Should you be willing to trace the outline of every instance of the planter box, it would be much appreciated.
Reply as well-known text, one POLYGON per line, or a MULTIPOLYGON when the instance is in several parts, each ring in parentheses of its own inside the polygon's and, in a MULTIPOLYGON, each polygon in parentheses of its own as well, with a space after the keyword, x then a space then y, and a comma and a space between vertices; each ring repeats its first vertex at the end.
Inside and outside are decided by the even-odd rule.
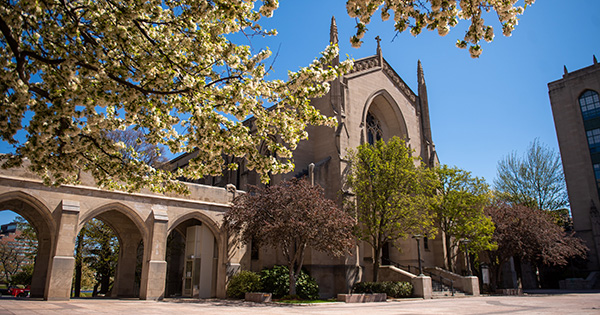
POLYGON ((384 293, 375 293, 371 294, 337 294, 337 300, 342 302, 351 303, 355 303, 378 302, 385 302, 388 296, 384 293))
POLYGON ((496 292, 497 294, 504 295, 523 295, 523 293, 522 289, 497 289, 496 292))
POLYGON ((260 303, 267 303, 272 301, 272 294, 270 293, 245 293, 245 300, 248 301, 260 303))

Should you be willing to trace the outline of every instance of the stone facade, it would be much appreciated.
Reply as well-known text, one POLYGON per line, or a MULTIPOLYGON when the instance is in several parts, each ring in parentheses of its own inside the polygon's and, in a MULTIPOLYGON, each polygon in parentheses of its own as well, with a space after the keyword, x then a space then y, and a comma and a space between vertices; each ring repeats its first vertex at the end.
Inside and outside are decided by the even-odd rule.
POLYGON ((200 273, 210 278, 211 290, 205 297, 215 296, 224 297, 228 269, 236 267, 245 251, 229 247, 227 236, 220 224, 222 215, 229 207, 234 194, 222 188, 188 183, 190 196, 167 196, 148 192, 128 193, 98 189, 90 178, 83 177, 81 185, 73 186, 48 187, 32 174, 23 169, 1 170, 0 177, 0 209, 13 211, 22 216, 35 228, 38 238, 38 252, 35 263, 31 295, 49 300, 64 300, 70 298, 74 261, 75 239, 82 227, 94 217, 110 225, 119 239, 120 249, 112 297, 139 297, 143 299, 161 299, 165 293, 165 283, 175 280, 179 286, 179 294, 181 294, 181 271, 167 278, 167 270, 186 258, 181 255, 169 260, 167 240, 169 236, 185 236, 186 227, 202 225, 211 237, 213 267, 200 273), (143 246, 141 281, 134 280, 139 247, 143 246))
POLYGON ((569 73, 565 66, 563 78, 548 84, 550 98, 566 181, 574 227, 578 237, 583 239, 590 250, 588 257, 588 270, 600 270, 600 218, 598 207, 600 207, 599 193, 600 183, 600 137, 600 102, 598 96, 600 92, 600 66, 594 56, 593 65, 569 73))
MULTIPOLYGON (((143 299, 159 299, 167 296, 224 297, 228 277, 240 269, 259 271, 263 268, 284 263, 283 255, 277 250, 247 247, 233 242, 221 225, 223 213, 227 210, 238 189, 243 190, 250 184, 260 184, 257 174, 246 169, 243 160, 229 159, 241 165, 237 171, 229 171, 218 177, 210 177, 187 184, 191 194, 187 196, 154 194, 148 191, 129 193, 102 190, 95 187, 93 179, 82 174, 82 184, 75 186, 48 187, 24 169, 0 170, 0 207, 17 213, 29 221, 38 232, 39 244, 31 293, 49 300, 69 299, 73 272, 75 239, 82 227, 94 217, 110 225, 117 235, 121 249, 112 293, 114 297, 138 296, 143 299), (140 263, 137 253, 142 249, 140 281, 136 281, 136 265, 140 263)), ((313 100, 313 105, 326 115, 336 117, 339 123, 338 128, 308 126, 309 140, 301 142, 294 153, 296 171, 290 174, 274 176, 271 180, 276 183, 294 176, 299 177, 310 173, 317 184, 325 188, 327 198, 341 201, 348 193, 343 181, 348 169, 347 151, 363 143, 395 136, 402 137, 429 168, 439 163, 431 135, 426 85, 421 64, 417 65, 418 93, 414 93, 385 60, 378 45, 376 54, 356 61, 352 72, 331 83, 331 90, 325 97, 313 100)), ((372 280, 373 250, 365 243, 359 243, 351 256, 332 258, 319 252, 308 250, 304 263, 310 274, 317 279, 323 297, 329 297, 348 292, 353 282, 372 280)), ((414 239, 400 240, 398 248, 390 245, 384 249, 382 260, 408 266, 418 266, 417 245, 414 239)), ((423 266, 444 266, 444 243, 438 238, 421 242, 423 266)), ((185 166, 194 153, 190 153, 171 160, 172 169, 185 166)), ((331 42, 337 43, 336 21, 332 19, 331 42)), ((425 291, 431 291, 430 284, 425 291)))
MULTIPOLYGON (((375 55, 357 60, 351 72, 332 82, 330 92, 323 97, 312 101, 312 105, 328 116, 338 118, 337 128, 311 126, 307 128, 309 139, 300 143, 294 153, 295 171, 289 174, 272 176, 272 184, 286 179, 308 175, 314 176, 314 182, 324 188, 327 197, 340 202, 348 193, 344 178, 349 169, 347 154, 349 149, 354 149, 361 144, 380 138, 386 140, 396 136, 404 139, 415 155, 420 157, 427 167, 439 164, 432 139, 426 88, 423 69, 419 61, 417 68, 418 94, 414 93, 383 57, 379 45, 375 55)), ((332 258, 322 253, 308 250, 303 265, 318 282, 323 297, 331 297, 348 291, 356 281, 372 281, 373 250, 368 244, 361 242, 352 255, 340 258, 332 258)), ((400 240, 398 248, 389 244, 384 250, 382 260, 408 266, 418 266, 417 245, 414 239, 400 240)), ((241 268, 256 271, 278 264, 286 264, 281 252, 270 249, 255 249, 254 255, 245 256, 241 268)), ((219 179, 207 178, 204 183, 222 184, 231 183, 244 191, 248 184, 261 185, 257 175, 243 168, 243 161, 239 161, 241 168, 236 172, 230 172, 219 179)), ((444 266, 444 244, 439 237, 428 241, 421 256, 425 266, 444 266)), ((331 42, 337 43, 336 21, 332 19, 331 42)), ((183 157, 176 162, 183 162, 187 158, 183 157)))

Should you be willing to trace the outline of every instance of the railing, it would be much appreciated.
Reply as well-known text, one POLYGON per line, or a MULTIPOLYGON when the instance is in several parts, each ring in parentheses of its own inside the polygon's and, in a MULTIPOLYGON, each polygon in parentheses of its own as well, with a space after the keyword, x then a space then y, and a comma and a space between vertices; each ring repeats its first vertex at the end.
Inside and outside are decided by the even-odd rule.
POLYGON ((444 276, 432 274, 431 272, 424 271, 426 272, 424 273, 432 278, 432 290, 438 292, 443 292, 447 290, 444 287, 449 285, 449 291, 451 292, 452 296, 455 296, 454 281, 454 280, 447 278, 442 277, 444 276), (440 280, 438 282, 436 278, 440 280))
MULTIPOLYGON (((455 296, 454 279, 446 278, 441 275, 437 275, 423 269, 424 274, 432 278, 432 290, 436 292, 442 292, 447 291, 445 287, 449 287, 448 291, 450 291, 453 297, 455 296)), ((392 261, 388 259, 389 264, 401 269, 403 269, 413 274, 418 274, 420 269, 416 266, 408 265, 403 265, 399 263, 392 261)))

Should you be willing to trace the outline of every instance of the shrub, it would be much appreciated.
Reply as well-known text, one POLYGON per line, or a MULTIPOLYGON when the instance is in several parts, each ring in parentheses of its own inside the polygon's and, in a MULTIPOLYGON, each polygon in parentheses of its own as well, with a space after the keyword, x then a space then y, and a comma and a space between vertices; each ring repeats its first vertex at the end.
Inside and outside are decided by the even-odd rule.
POLYGON ((228 297, 235 298, 244 298, 246 292, 260 292, 262 288, 260 276, 256 273, 249 271, 243 270, 233 276, 230 280, 226 292, 228 297))
POLYGON ((411 283, 401 281, 397 282, 388 281, 386 282, 359 282, 354 285, 352 291, 354 293, 385 293, 389 297, 399 298, 404 297, 410 297, 412 294, 413 287, 411 283))
MULTIPOLYGON (((260 276, 264 291, 272 293, 274 298, 280 298, 289 294, 289 274, 287 266, 274 266, 273 268, 261 270, 260 276)), ((319 289, 315 279, 302 270, 296 282, 296 293, 301 299, 312 300, 319 298, 319 289)))

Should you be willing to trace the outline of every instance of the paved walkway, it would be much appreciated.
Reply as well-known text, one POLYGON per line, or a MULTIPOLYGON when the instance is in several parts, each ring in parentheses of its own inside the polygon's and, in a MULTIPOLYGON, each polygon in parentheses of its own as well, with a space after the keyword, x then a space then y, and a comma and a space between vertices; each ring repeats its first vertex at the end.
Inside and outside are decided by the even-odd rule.
POLYGON ((328 303, 304 305, 268 304, 260 304, 235 300, 175 300, 169 299, 159 302, 122 299, 117 300, 105 299, 75 299, 63 302, 53 302, 29 299, 0 298, 0 315, 9 314, 67 314, 71 315, 82 314, 159 314, 164 315, 175 314, 179 315, 190 314, 342 314, 374 315, 379 314, 600 314, 600 293, 582 293, 546 294, 530 294, 523 296, 489 296, 437 299, 430 300, 412 299, 395 300, 379 303, 354 304, 336 303, 328 303))

